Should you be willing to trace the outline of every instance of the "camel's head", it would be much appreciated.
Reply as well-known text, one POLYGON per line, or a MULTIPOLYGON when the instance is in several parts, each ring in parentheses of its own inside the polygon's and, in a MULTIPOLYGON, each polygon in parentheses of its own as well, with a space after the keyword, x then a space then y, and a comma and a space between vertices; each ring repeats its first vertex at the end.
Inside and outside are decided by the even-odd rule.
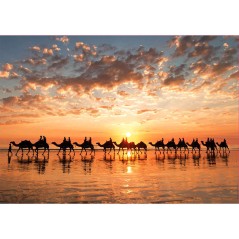
POLYGON ((152 144, 152 142, 149 142, 149 144, 152 144))
POLYGON ((78 144, 76 143, 78 142, 73 142, 74 145, 78 144))
POLYGON ((52 142, 52 144, 56 144, 56 142, 52 142))
POLYGON ((11 141, 10 144, 14 144, 15 142, 16 141, 11 141))

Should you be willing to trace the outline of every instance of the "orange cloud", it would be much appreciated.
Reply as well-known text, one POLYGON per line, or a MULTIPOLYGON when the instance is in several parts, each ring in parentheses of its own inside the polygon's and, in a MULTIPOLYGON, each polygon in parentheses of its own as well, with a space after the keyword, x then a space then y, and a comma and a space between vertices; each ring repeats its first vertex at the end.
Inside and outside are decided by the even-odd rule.
POLYGON ((39 51, 41 50, 39 46, 34 46, 29 48, 33 51, 41 52, 39 51))
POLYGON ((0 78, 8 78, 10 73, 7 71, 0 71, 0 78))
POLYGON ((53 50, 52 49, 44 48, 43 51, 44 56, 45 55, 49 55, 49 56, 53 55, 53 50))
POLYGON ((63 43, 68 43, 69 42, 69 38, 66 36, 62 36, 64 37, 59 37, 61 38, 57 37, 56 39, 57 41, 61 41, 63 43))
POLYGON ((13 69, 13 65, 8 63, 7 62, 4 66, 3 64, 2 70, 3 68, 3 71, 11 71, 13 69))

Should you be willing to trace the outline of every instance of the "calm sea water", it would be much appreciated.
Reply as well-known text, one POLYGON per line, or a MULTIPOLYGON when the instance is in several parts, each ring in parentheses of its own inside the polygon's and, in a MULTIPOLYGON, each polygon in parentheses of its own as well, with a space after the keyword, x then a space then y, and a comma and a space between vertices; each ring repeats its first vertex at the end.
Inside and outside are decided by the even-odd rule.
POLYGON ((0 203, 117 203, 117 204, 128 203, 238 203, 238 151, 234 150, 227 154, 208 155, 204 150, 201 154, 183 153, 157 153, 150 151, 146 154, 133 155, 125 154, 105 154, 101 151, 97 151, 94 156, 86 155, 83 153, 81 157, 78 150, 75 155, 62 155, 58 156, 55 151, 51 151, 49 155, 44 157, 40 154, 38 158, 32 155, 28 156, 24 153, 23 157, 17 157, 14 150, 12 157, 8 157, 7 151, 0 151, 0 203))

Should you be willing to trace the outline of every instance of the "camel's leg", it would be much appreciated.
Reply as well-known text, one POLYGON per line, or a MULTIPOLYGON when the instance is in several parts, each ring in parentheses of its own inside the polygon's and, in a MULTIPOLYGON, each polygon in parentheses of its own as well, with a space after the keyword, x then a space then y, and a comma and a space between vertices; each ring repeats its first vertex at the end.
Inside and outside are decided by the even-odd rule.
POLYGON ((18 153, 20 149, 19 147, 15 155, 17 156, 18 153))
POLYGON ((87 152, 85 147, 84 151, 85 150, 87 156, 87 152))
POLYGON ((21 149, 22 151, 22 156, 23 154, 23 148, 21 149))
POLYGON ((58 156, 61 150, 61 148, 60 148, 57 154, 58 156))
POLYGON ((81 156, 83 149, 83 148, 82 146, 82 149, 80 153, 81 156))

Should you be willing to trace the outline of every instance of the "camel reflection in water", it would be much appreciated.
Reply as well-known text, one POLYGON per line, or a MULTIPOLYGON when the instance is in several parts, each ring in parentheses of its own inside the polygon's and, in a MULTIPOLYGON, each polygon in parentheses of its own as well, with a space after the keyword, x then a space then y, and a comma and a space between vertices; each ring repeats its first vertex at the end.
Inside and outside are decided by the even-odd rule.
POLYGON ((69 175, 71 167, 71 163, 74 159, 75 153, 73 156, 69 154, 68 155, 65 153, 63 153, 61 157, 60 153, 59 155, 57 155, 59 159, 59 161, 62 165, 62 172, 64 173, 68 173, 69 175))
POLYGON ((36 157, 35 155, 34 165, 35 165, 37 170, 39 174, 44 174, 46 169, 46 165, 48 164, 49 158, 49 154, 45 155, 44 155, 41 157, 38 156, 38 153, 36 157))

